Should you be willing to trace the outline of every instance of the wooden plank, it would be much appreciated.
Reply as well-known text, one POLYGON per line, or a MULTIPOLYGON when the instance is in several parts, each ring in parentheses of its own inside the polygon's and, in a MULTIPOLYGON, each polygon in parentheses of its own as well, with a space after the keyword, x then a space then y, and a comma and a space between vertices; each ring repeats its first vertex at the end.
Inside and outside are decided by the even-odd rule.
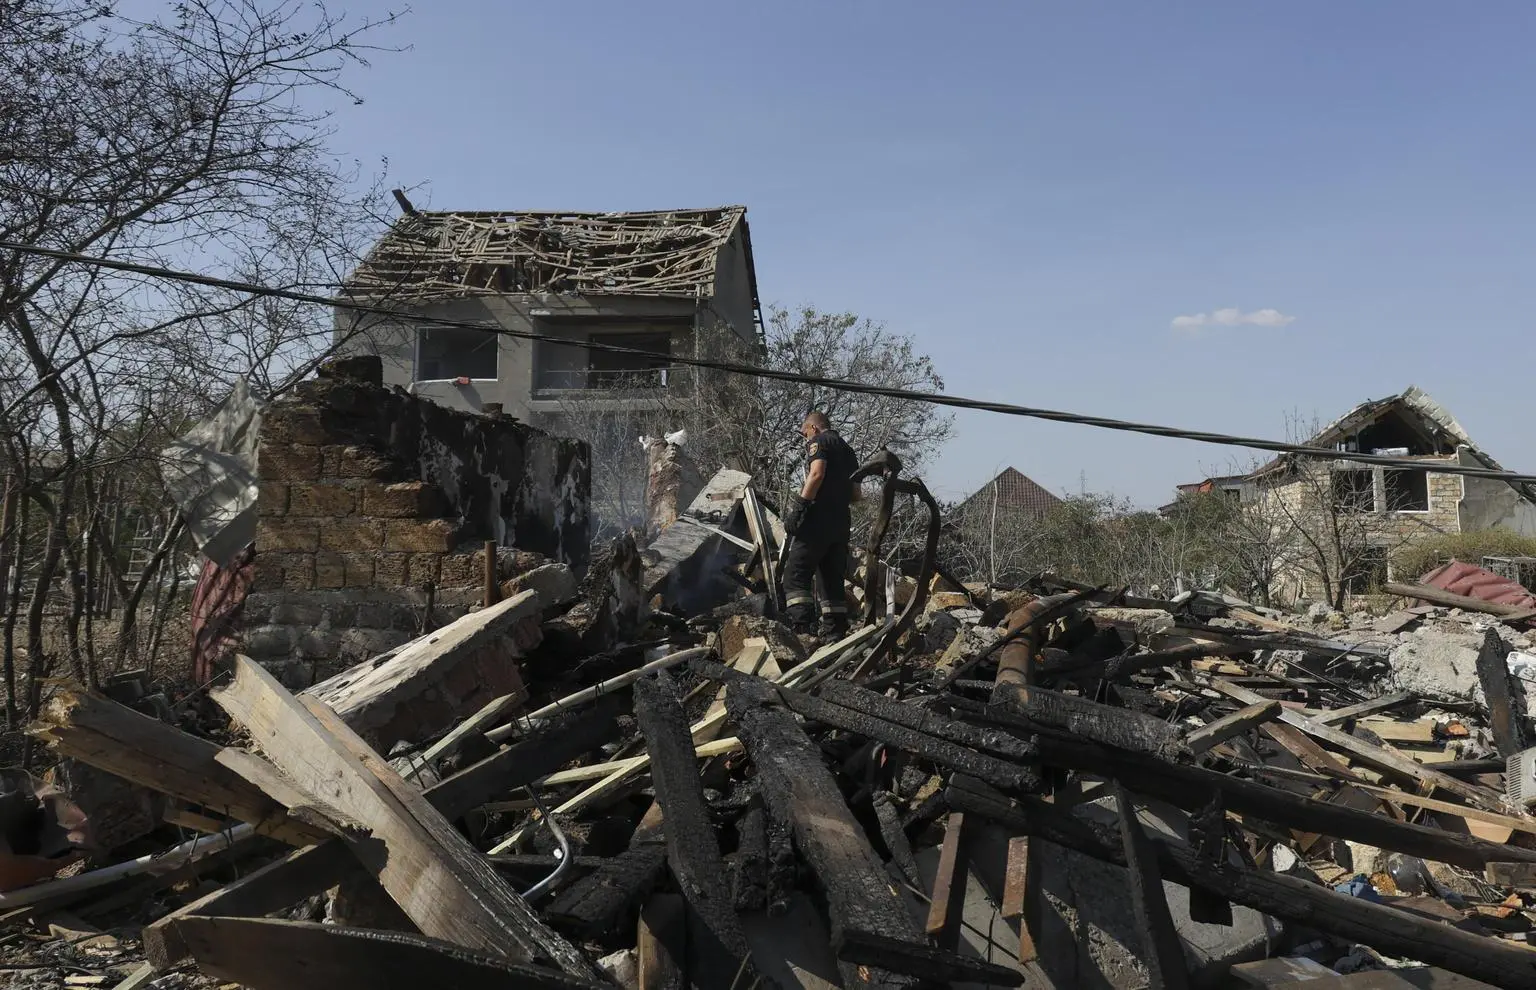
POLYGON ((1010 837, 1005 871, 1005 884, 1000 913, 1004 919, 1018 923, 1019 962, 1026 965, 1038 959, 1038 947, 1035 939, 1037 890, 1032 877, 1037 876, 1039 847, 1031 846, 1027 836, 1010 837))
POLYGON ((1536 819, 1498 813, 1416 794, 1406 791, 1372 785, 1358 785, 1359 790, 1371 795, 1406 806, 1419 807, 1460 817, 1469 822, 1477 821, 1498 827, 1536 835, 1536 819))
POLYGON ((1431 721, 1399 721, 1383 717, 1357 720, 1356 725, 1369 731, 1385 742, 1396 745, 1421 746, 1444 746, 1444 742, 1438 742, 1435 737, 1435 724, 1431 721))
POLYGON ((530 784, 560 767, 618 738, 621 731, 620 717, 630 713, 632 697, 629 691, 621 689, 565 714, 542 719, 527 735, 498 752, 454 774, 433 787, 427 792, 434 806, 452 821, 499 795, 530 784))
POLYGON ((324 815, 295 815, 235 771, 220 763, 221 747, 93 693, 61 685, 28 732, 47 743, 60 755, 68 756, 138 784, 253 825, 257 832, 298 846, 323 841, 345 830, 324 820, 324 815))
POLYGON ((668 863, 686 900, 701 921, 706 937, 712 937, 719 945, 705 947, 706 953, 729 959, 728 972, 743 972, 747 983, 757 978, 751 965, 745 936, 737 921, 724 859, 711 824, 688 725, 675 682, 666 672, 660 672, 634 685, 636 717, 648 745, 656 800, 665 815, 664 833, 668 863))
MULTIPOLYGON (((843 942, 848 932, 881 932, 915 946, 923 946, 923 940, 879 859, 844 801, 838 785, 822 761, 821 753, 789 713, 774 704, 775 696, 765 684, 745 678, 730 685, 727 704, 757 770, 761 793, 772 815, 793 830, 798 849, 825 893, 835 947, 843 942)), ((910 986, 916 981, 879 967, 854 964, 843 958, 840 965, 846 988, 910 986)))
POLYGON ((1241 734, 1276 717, 1282 707, 1278 701, 1266 700, 1246 707, 1188 733, 1184 740, 1194 754, 1202 753, 1233 736, 1241 734))
MULTIPOLYGON (((819 667, 832 664, 842 655, 859 648, 880 631, 880 626, 867 626, 853 632, 843 640, 821 647, 803 662, 775 679, 775 683, 792 684, 804 678, 819 667)), ((568 799, 552 811, 557 814, 571 814, 607 797, 624 786, 648 766, 649 758, 642 756, 632 765, 620 767, 608 776, 568 799)), ((706 716, 691 727, 693 738, 698 741, 725 721, 726 711, 720 711, 706 716)), ((529 834, 526 827, 515 831, 490 851, 493 855, 507 852, 517 847, 529 834)))
POLYGON ((1119 819, 1121 843, 1126 863, 1133 909, 1143 944, 1143 957, 1151 990, 1184 990, 1189 984, 1183 948, 1168 907, 1155 852, 1143 828, 1131 796, 1120 780, 1112 782, 1119 819))
POLYGON ((540 641, 541 608, 537 592, 531 590, 467 615, 432 633, 405 645, 387 659, 377 658, 357 665, 305 690, 304 696, 320 700, 378 751, 387 753, 399 740, 420 741, 436 735, 496 698, 509 694, 527 698, 515 660, 540 641))
MULTIPOLYGON (((1315 832, 1480 871, 1487 861, 1536 859, 1536 852, 1489 842, 1364 811, 1302 797, 1276 787, 1195 766, 1175 764, 1152 757, 1115 751, 1078 740, 1040 737, 1039 758, 1044 765, 1076 770, 1102 777, 1136 780, 1138 792, 1195 811, 1205 808, 1218 792, 1225 809, 1286 827, 1315 832)), ((1288 728, 1278 722, 1265 728, 1288 728)))
POLYGON ((1391 710, 1413 702, 1417 697, 1416 693, 1404 691, 1369 700, 1341 708, 1324 711, 1312 717, 1321 724, 1336 725, 1352 718, 1358 718, 1391 710))
POLYGON ((1426 585, 1389 582, 1383 588, 1388 594, 1419 599, 1439 605, 1498 616, 1517 622, 1529 619, 1533 610, 1523 606, 1492 602, 1453 593, 1426 585))
POLYGON ((1476 662, 1477 673, 1489 711, 1489 723, 1498 753, 1507 759, 1521 752, 1526 746, 1522 725, 1523 711, 1518 718, 1512 708, 1512 689, 1507 661, 1508 649, 1496 631, 1489 627, 1484 634, 1484 640, 1479 649, 1476 662))
MULTIPOLYGON (((1499 986, 1536 987, 1536 953, 1386 906, 1347 896, 1308 881, 1227 862, 1211 863, 1188 845, 1155 835, 1152 841, 1162 875, 1178 884, 1199 888, 1283 920, 1376 948, 1387 954, 1411 958, 1499 986)), ((957 774, 944 793, 950 806, 1107 862, 1125 866, 1124 852, 1111 829, 1079 819, 1032 797, 1008 801, 981 783, 957 774)))
POLYGON ((772 533, 769 527, 766 515, 753 487, 749 486, 745 489, 744 498, 745 516, 748 528, 758 552, 758 558, 763 571, 770 603, 776 602, 779 596, 776 563, 777 558, 773 551, 772 533))
POLYGON ((330 709, 312 698, 295 698, 253 660, 237 657, 234 682, 213 691, 213 699, 250 732, 254 741, 295 783, 368 826, 374 834, 369 840, 347 839, 356 855, 424 934, 514 959, 552 958, 564 971, 586 979, 598 979, 597 970, 580 951, 550 931, 484 859, 482 855, 330 709))
POLYGON ((176 923, 178 934, 203 973, 255 990, 334 990, 339 987, 367 987, 371 990, 419 990, 424 987, 478 987, 593 988, 609 985, 596 979, 582 979, 486 953, 471 951, 446 941, 398 932, 381 932, 312 923, 260 918, 187 916, 176 923))
POLYGON ((965 819, 963 814, 951 812, 947 819, 925 927, 926 933, 938 946, 952 952, 959 948, 964 901, 968 875, 964 837, 965 819))
MULTIPOLYGON (((1348 755, 1352 758, 1384 771, 1396 773, 1446 790, 1478 806, 1497 811, 1502 810, 1503 800, 1496 792, 1469 784, 1415 762, 1394 751, 1367 743, 1333 727, 1321 724, 1298 713, 1283 710, 1280 719, 1320 741, 1348 755)), ((1210 683, 1215 689, 1246 704, 1267 700, 1255 692, 1215 677, 1210 683)))
POLYGON ((687 949, 686 905, 681 895, 657 893, 649 899, 641 913, 637 925, 636 949, 638 976, 638 990, 689 990, 690 984, 686 967, 687 949))
MULTIPOLYGON (((756 676, 770 656, 766 640, 756 636, 745 641, 741 650, 731 660, 728 666, 732 669, 747 675, 756 676)), ((724 711, 726 688, 723 684, 717 690, 716 697, 704 714, 707 719, 724 711)), ((718 723, 694 735, 697 741, 706 742, 716 738, 725 725, 724 720, 720 719, 718 723)), ((763 674, 767 677, 779 676, 776 674, 763 674)))
POLYGON ((258 916, 282 909, 350 878, 366 876, 361 866, 343 842, 332 841, 298 850, 190 903, 143 928, 141 936, 147 958, 161 970, 177 965, 190 956, 190 950, 180 938, 176 923, 189 916, 258 916))
POLYGON ((1016 836, 1009 838, 1002 898, 999 907, 1000 916, 1009 922, 1018 919, 1024 915, 1028 875, 1028 858, 1029 840, 1027 836, 1016 836))

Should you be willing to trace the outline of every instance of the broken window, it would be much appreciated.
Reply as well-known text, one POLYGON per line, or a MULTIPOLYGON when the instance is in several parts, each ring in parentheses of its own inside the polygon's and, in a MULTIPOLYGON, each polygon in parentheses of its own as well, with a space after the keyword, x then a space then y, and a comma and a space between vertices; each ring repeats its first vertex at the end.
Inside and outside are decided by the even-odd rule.
POLYGON ((1351 513, 1369 512, 1374 510, 1374 479, 1372 470, 1340 469, 1332 473, 1332 498, 1335 511, 1351 513))
POLYGON ((667 371, 670 365, 671 336, 668 332, 654 332, 599 333, 592 335, 592 341, 638 350, 646 353, 638 354, 591 350, 589 357, 589 388, 652 388, 665 386, 667 371))
POLYGON ((462 377, 473 379, 492 380, 498 378, 497 367, 499 335, 496 331, 454 327, 420 327, 417 338, 416 381, 450 380, 462 377))
POLYGON ((1340 580, 1347 592, 1351 594, 1364 594, 1378 592, 1388 582, 1388 553, 1386 547, 1368 546, 1359 548, 1353 559, 1341 575, 1340 580))
POLYGON ((1386 507, 1389 511, 1400 512, 1428 512, 1429 506, 1428 472, 1424 470, 1385 470, 1383 474, 1384 478, 1385 500, 1386 507))
POLYGON ((646 388, 659 388, 667 386, 671 351, 671 334, 665 331, 628 331, 584 334, 584 340, 634 349, 645 353, 621 353, 587 348, 576 342, 566 344, 540 343, 536 361, 535 389, 542 391, 646 388))

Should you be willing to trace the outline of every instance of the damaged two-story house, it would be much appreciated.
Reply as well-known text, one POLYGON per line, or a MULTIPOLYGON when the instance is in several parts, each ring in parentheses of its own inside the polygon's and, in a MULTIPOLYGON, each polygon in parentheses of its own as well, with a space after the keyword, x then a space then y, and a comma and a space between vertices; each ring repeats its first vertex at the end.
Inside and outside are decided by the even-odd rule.
POLYGON ((576 404, 587 410, 662 403, 669 390, 687 387, 691 376, 678 373, 673 357, 708 352, 750 358, 761 354, 761 317, 745 207, 614 213, 417 210, 398 193, 404 212, 346 281, 334 324, 340 355, 377 354, 383 361, 385 382, 449 407, 477 413, 492 405, 504 414, 550 429, 576 404), (588 342, 626 347, 630 354, 588 349, 588 342), (361 306, 389 309, 390 315, 358 311, 361 306), (558 340, 529 340, 518 333, 535 333, 558 340))
POLYGON ((1245 504, 1285 535, 1274 542, 1281 553, 1275 591, 1279 599, 1338 600, 1342 594, 1365 592, 1394 579, 1413 580, 1419 576, 1392 574, 1392 559, 1396 549, 1429 536, 1499 529, 1536 536, 1536 492, 1500 480, 1449 474, 1436 467, 1458 465, 1502 470, 1497 461, 1480 449, 1448 411, 1415 386, 1399 395, 1364 402, 1318 432, 1307 444, 1345 452, 1384 455, 1414 463, 1415 467, 1384 467, 1344 459, 1330 460, 1283 455, 1246 476, 1239 487, 1245 504))

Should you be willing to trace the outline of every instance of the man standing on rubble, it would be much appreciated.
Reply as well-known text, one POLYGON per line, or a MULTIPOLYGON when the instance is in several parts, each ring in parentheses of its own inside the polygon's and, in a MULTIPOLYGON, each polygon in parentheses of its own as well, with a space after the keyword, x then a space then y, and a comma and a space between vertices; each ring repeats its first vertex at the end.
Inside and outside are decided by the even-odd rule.
POLYGON ((807 474, 800 493, 793 497, 784 519, 786 532, 792 541, 783 574, 787 620, 797 634, 817 633, 823 640, 840 639, 847 634, 848 617, 844 585, 851 523, 851 506, 855 487, 851 479, 859 464, 852 449, 831 426, 825 413, 813 409, 802 422, 801 433, 808 445, 807 474), (814 578, 820 574, 823 594, 820 627, 816 626, 814 578))

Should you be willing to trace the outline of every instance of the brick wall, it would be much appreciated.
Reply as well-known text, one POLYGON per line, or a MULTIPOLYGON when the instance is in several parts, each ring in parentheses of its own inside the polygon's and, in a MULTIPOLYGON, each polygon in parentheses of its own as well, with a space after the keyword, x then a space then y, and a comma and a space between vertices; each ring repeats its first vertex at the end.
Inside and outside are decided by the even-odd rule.
POLYGON ((500 577, 551 558, 581 568, 587 552, 590 469, 586 444, 551 436, 515 420, 456 412, 381 385, 378 358, 350 358, 335 362, 266 409, 257 450, 259 487, 255 579, 244 609, 242 646, 248 654, 278 671, 291 686, 300 686, 411 639, 423 628, 429 595, 433 603, 431 628, 462 615, 482 596, 485 541, 496 541, 500 577))

